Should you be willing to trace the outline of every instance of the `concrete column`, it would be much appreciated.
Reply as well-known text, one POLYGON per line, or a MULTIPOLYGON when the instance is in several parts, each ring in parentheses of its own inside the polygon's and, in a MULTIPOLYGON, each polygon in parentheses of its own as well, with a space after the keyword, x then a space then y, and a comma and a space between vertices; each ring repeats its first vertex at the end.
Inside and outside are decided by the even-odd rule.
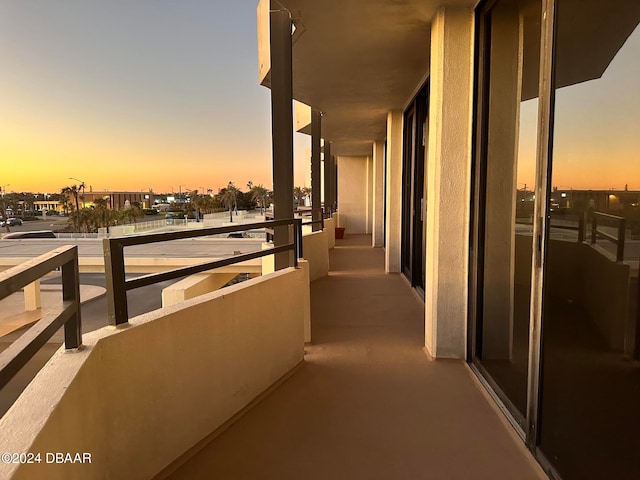
MULTIPOLYGON (((321 116, 321 112, 316 109, 312 109, 311 118, 311 129, 312 133, 311 144, 311 179, 312 197, 311 201, 313 209, 320 208, 321 204, 321 116)), ((311 218, 315 221, 320 221, 320 212, 314 210, 311 218)), ((312 224, 312 231, 317 231, 321 229, 320 224, 312 224)))
POLYGON ((330 170, 331 176, 330 186, 331 190, 331 204, 334 211, 337 209, 338 195, 338 182, 337 177, 338 179, 338 174, 337 161, 335 155, 330 156, 330 162, 331 166, 330 170))
POLYGON ((373 209, 373 204, 374 200, 373 195, 373 158, 370 156, 366 158, 366 183, 367 187, 366 194, 366 220, 365 218, 366 226, 366 233, 371 235, 372 231, 373 209))
POLYGON ((473 11, 469 8, 440 7, 434 17, 431 26, 431 61, 428 157, 426 275, 425 300, 425 345, 431 356, 447 358, 464 358, 466 351, 468 290, 468 244, 470 225, 471 148, 473 81, 473 11))
POLYGON ((324 206, 325 212, 329 213, 333 207, 333 203, 331 199, 331 180, 332 176, 331 171, 332 167, 331 156, 331 143, 325 139, 324 148, 324 181, 323 185, 324 195, 324 206))
POLYGON ((403 115, 401 111, 390 111, 387 117, 387 161, 386 170, 387 174, 386 197, 387 210, 385 224, 385 272, 390 273, 399 273, 401 269, 401 226, 402 204, 402 161, 403 115))
MULTIPOLYGON (((273 151, 273 170, 274 220, 293 218, 293 118, 292 95, 292 61, 291 20, 288 11, 270 11, 271 75, 272 135, 273 151)), ((274 236, 274 245, 279 246, 289 243, 289 229, 285 227, 275 227, 274 236)), ((279 270, 288 267, 291 263, 291 254, 284 252, 275 255, 275 269, 279 270)))
POLYGON ((489 98, 489 113, 487 154, 486 217, 484 251, 485 262, 483 293, 483 358, 510 359, 512 355, 514 311, 515 241, 515 215, 517 182, 518 128, 519 123, 522 76, 522 28, 519 11, 516 6, 501 5, 492 12, 491 71, 491 94, 489 98))
POLYGON ((382 247, 384 242, 384 150, 384 142, 374 142, 373 149, 373 164, 372 166, 373 172, 372 189, 373 187, 372 198, 372 247, 382 247))

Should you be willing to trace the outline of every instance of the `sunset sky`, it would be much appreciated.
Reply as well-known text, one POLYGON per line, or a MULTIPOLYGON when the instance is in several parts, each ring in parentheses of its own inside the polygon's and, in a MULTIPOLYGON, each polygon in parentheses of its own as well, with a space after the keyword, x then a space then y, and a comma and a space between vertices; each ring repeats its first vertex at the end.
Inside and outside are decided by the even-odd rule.
MULTIPOLYGON (((562 189, 619 189, 640 190, 640 26, 636 28, 608 66, 601 78, 557 89, 556 96, 552 185, 562 189)), ((537 110, 538 99, 532 99, 521 103, 518 169, 518 188, 522 189, 526 182, 528 191, 533 189, 535 174, 535 162, 537 110)))
MULTIPOLYGON (((157 192, 218 189, 231 180, 243 190, 248 180, 271 187, 270 91, 257 83, 256 0, 1 0, 0 11, 0 188, 8 184, 7 191, 55 192, 79 179, 95 190, 153 190, 157 192)), ((586 189, 630 188, 640 190, 640 31, 636 29, 601 78, 558 90, 557 99, 553 184, 563 188, 586 189)), ((533 189, 537 113, 534 99, 522 104, 521 115, 518 188, 533 189)), ((296 134, 295 185, 309 185, 309 137, 296 134)))
MULTIPOLYGON (((216 190, 231 180, 244 190, 248 179, 271 188, 270 90, 257 85, 256 0, 110 0, 6 0, 0 4, 0 187, 10 184, 6 191, 55 192, 79 179, 95 190, 149 190, 160 192, 208 188, 216 190)), ((309 185, 309 137, 296 135, 295 185, 309 185)))

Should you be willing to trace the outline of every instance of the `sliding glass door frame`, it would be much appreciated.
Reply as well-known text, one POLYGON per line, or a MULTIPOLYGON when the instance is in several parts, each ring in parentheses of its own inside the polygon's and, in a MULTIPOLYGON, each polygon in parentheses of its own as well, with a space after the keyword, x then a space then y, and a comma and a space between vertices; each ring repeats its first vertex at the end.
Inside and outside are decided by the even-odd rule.
POLYGON ((539 439, 540 403, 541 387, 542 303, 543 269, 547 239, 547 209, 550 187, 550 161, 552 149, 554 94, 553 84, 554 34, 556 0, 541 0, 542 10, 539 81, 538 85, 539 99, 537 127, 535 202, 533 220, 533 240, 529 334, 527 406, 524 418, 491 377, 478 359, 481 348, 478 331, 481 327, 483 280, 484 225, 486 176, 486 166, 482 157, 487 151, 487 127, 489 118, 487 81, 489 64, 487 52, 491 24, 488 15, 498 0, 486 0, 476 10, 476 42, 474 119, 475 123, 473 144, 471 225, 470 252, 468 346, 468 362, 528 447, 548 472, 554 474, 553 468, 538 449, 539 439))

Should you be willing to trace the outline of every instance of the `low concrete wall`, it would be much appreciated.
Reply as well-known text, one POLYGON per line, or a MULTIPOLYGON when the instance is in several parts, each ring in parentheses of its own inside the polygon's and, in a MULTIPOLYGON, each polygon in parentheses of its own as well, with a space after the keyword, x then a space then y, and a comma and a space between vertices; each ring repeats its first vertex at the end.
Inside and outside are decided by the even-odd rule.
POLYGON ((303 235, 303 258, 309 262, 310 270, 310 282, 325 276, 328 275, 329 267, 329 255, 328 248, 327 231, 323 230, 303 235))
POLYGON ((303 360, 303 319, 309 288, 307 270, 290 268, 205 295, 176 306, 158 310, 132 319, 130 328, 121 329, 105 328, 84 335, 85 349, 74 353, 57 352, 7 413, 0 421, 0 443, 3 451, 42 453, 42 463, 28 465, 0 464, 0 478, 29 479, 37 478, 58 479, 150 478, 214 431, 303 360), (91 464, 50 464, 45 462, 45 452, 91 453, 91 464))
POLYGON ((324 229, 327 233, 327 238, 328 248, 330 249, 335 247, 335 231, 336 223, 333 218, 329 218, 324 220, 324 229))
MULTIPOLYGON (((589 244, 550 239, 547 254, 545 285, 547 294, 579 305, 586 314, 585 321, 591 320, 607 343, 608 347, 617 351, 622 351, 625 343, 625 330, 629 309, 629 303, 635 294, 630 282, 630 266, 610 259, 589 244)), ((521 276, 516 278, 516 283, 526 285, 531 271, 531 237, 516 235, 516 272, 524 272, 521 276)))
POLYGON ((177 304, 204 294, 220 289, 238 275, 234 273, 200 273, 192 275, 169 286, 162 290, 162 307, 166 307, 177 304))

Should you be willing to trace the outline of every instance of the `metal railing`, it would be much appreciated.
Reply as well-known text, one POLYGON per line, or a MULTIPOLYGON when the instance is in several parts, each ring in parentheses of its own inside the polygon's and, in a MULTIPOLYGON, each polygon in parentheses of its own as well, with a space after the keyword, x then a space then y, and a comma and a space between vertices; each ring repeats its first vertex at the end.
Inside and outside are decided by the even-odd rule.
POLYGON ((253 259, 288 251, 293 251, 293 267, 298 267, 298 260, 302 255, 302 235, 300 218, 268 221, 256 223, 203 229, 191 231, 161 233, 105 239, 103 240, 108 307, 108 320, 110 325, 118 325, 128 323, 127 291, 164 281, 175 279, 253 259), (124 247, 220 234, 241 232, 261 228, 292 227, 293 242, 269 249, 237 255, 222 259, 179 268, 158 273, 140 276, 129 280, 125 279, 124 247))
POLYGON ((584 242, 585 238, 585 218, 583 213, 576 215, 577 219, 578 225, 568 225, 564 224, 553 223, 553 220, 567 220, 563 217, 550 216, 550 220, 549 224, 550 228, 559 229, 565 230, 576 231, 578 235, 577 242, 580 243, 584 242))
POLYGON ((5 298, 39 279, 54 270, 61 267, 62 273, 62 302, 48 310, 41 319, 32 326, 18 339, 0 354, 0 388, 4 387, 27 363, 54 334, 64 324, 64 341, 66 350, 79 348, 82 344, 79 277, 78 260, 78 251, 76 246, 63 246, 0 273, 0 300, 5 298))
POLYGON ((294 213, 305 219, 311 217, 311 220, 303 220, 302 225, 320 225, 320 230, 324 230, 324 207, 318 207, 314 208, 312 207, 306 207, 296 209, 294 213), (313 220, 314 218, 318 218, 317 220, 313 220))
POLYGON ((619 262, 623 261, 624 257, 625 236, 626 224, 626 218, 599 212, 593 212, 592 217, 591 244, 596 244, 598 238, 601 238, 613 243, 616 245, 616 261, 619 262), (610 234, 598 228, 599 223, 599 219, 602 220, 614 222, 618 224, 617 227, 618 233, 617 237, 610 234))

